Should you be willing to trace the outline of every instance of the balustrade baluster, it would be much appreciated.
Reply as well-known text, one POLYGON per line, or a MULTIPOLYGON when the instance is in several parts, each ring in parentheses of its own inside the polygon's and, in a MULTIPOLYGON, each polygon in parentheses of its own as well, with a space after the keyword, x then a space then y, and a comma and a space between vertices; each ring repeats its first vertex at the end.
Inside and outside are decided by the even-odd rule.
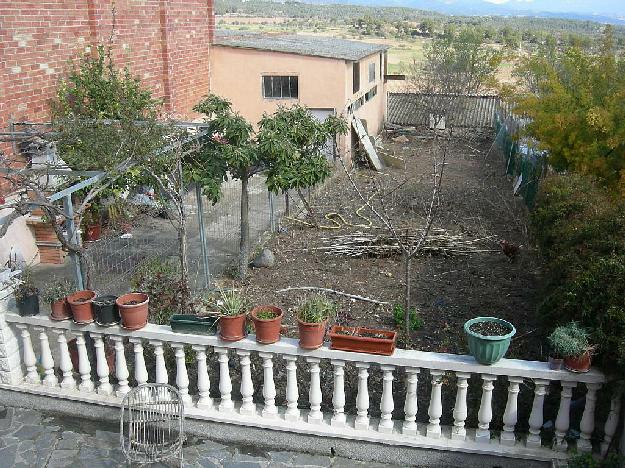
POLYGON ((394 408, 394 403, 392 391, 392 383, 394 379, 393 372, 396 366, 382 365, 380 367, 383 373, 383 390, 380 404, 381 418, 378 427, 378 432, 385 433, 392 433, 394 425, 392 418, 392 412, 394 408))
POLYGON ((32 384, 40 384, 41 382, 36 366, 37 362, 32 343, 29 330, 27 325, 20 324, 15 326, 20 329, 23 349, 23 362, 26 368, 25 382, 32 384))
POLYGON ((129 342, 133 344, 133 350, 135 358, 135 364, 134 369, 135 379, 138 385, 147 383, 148 379, 148 375, 144 359, 142 339, 140 338, 129 338, 129 342))
POLYGON ((155 382, 161 384, 168 384, 168 374, 165 362, 164 355, 163 342, 154 340, 149 343, 154 347, 155 361, 155 382))
POLYGON ((59 346, 59 367, 62 373, 61 388, 70 389, 76 389, 76 383, 73 377, 73 367, 68 348, 67 340, 65 334, 65 330, 54 330, 58 335, 57 339, 59 346))
POLYGON ((223 348, 215 347, 214 350, 218 353, 219 367, 220 370, 219 387, 221 398, 218 410, 224 412, 230 411, 235 407, 231 399, 232 385, 229 370, 228 348, 223 348))
POLYGON ((50 387, 56 387, 58 384, 58 380, 54 372, 54 361, 52 355, 48 338, 45 327, 36 327, 35 330, 39 332, 39 336, 41 351, 41 362, 44 372, 43 385, 50 387))
POLYGON ((544 406, 544 400, 546 393, 546 386, 549 385, 549 380, 535 379, 534 382, 535 386, 533 404, 528 423, 529 423, 529 434, 527 438, 526 445, 529 447, 540 447, 542 443, 540 433, 543 424, 544 418, 543 410, 544 406))
POLYGON ((492 394, 494 387, 493 383, 496 379, 496 376, 486 374, 482 374, 483 383, 482 388, 482 394, 480 406, 478 413, 478 428, 476 432, 476 441, 486 443, 490 442, 490 433, 489 426, 492 419, 492 394))
POLYGON ((320 379, 320 366, 319 368, 320 358, 315 358, 307 357, 306 360, 310 365, 310 384, 309 395, 310 411, 307 420, 310 423, 320 423, 323 419, 323 415, 320 409, 322 401, 322 397, 320 379))
POLYGON ((585 401, 585 405, 581 421, 580 422, 580 438, 577 443, 578 450, 585 452, 590 452, 592 449, 592 445, 590 440, 595 427, 595 412, 597 397, 597 391, 601 388, 601 383, 586 383, 587 391, 585 401))
POLYGON ((356 402, 357 412, 357 416, 355 420, 355 429, 364 430, 369 428, 369 419, 368 414, 369 402, 368 383, 367 385, 369 364, 358 362, 355 364, 358 369, 358 392, 356 402))
POLYGON ((454 425, 452 429, 452 440, 466 440, 466 434, 465 421, 467 417, 467 402, 468 380, 471 374, 462 372, 456 372, 457 381, 456 385, 457 389, 456 394, 454 409, 453 408, 454 425))
POLYGON ((181 399, 185 405, 191 405, 192 400, 188 392, 189 380, 186 366, 185 357, 184 344, 172 343, 171 346, 175 351, 176 367, 176 382, 180 395, 181 399))
POLYGON ((250 351, 244 350, 236 350, 236 353, 240 356, 241 374, 241 381, 240 390, 242 397, 242 403, 238 413, 245 415, 256 415, 256 406, 253 400, 254 389, 251 374, 251 370, 250 351))
POLYGON ((88 356, 84 334, 83 332, 75 332, 78 358, 78 370, 80 375, 81 381, 78 386, 79 390, 89 392, 94 390, 94 384, 91 380, 91 367, 88 356))
POLYGON ((96 358, 96 370, 99 380, 99 384, 97 388, 97 393, 104 395, 112 395, 113 389, 109 381, 110 370, 108 364, 102 334, 90 332, 90 335, 94 341, 95 354, 96 358))
POLYGON ((265 404, 262 413, 263 417, 271 418, 275 417, 278 413, 277 407, 275 405, 276 390, 274 381, 273 370, 273 353, 260 352, 259 355, 263 361, 263 395, 265 404))
POLYGON ((287 409, 285 413, 285 421, 296 422, 301 419, 301 413, 298 407, 298 401, 299 395, 297 379, 297 365, 296 367, 297 356, 285 355, 283 356, 287 363, 286 365, 287 377, 286 397, 287 401, 287 409))
POLYGON ((618 425, 619 418, 621 406, 621 399, 620 394, 611 398, 611 405, 610 409, 604 428, 604 438, 601 444, 601 455, 604 456, 606 455, 609 449, 618 425))
POLYGON ((568 447, 568 444, 565 438, 569 428, 570 422, 570 407, 572 395, 572 389, 578 384, 575 382, 571 382, 561 381, 562 389, 560 403, 555 425, 555 449, 559 451, 566 451, 568 447))
POLYGON ((418 375, 420 371, 418 368, 405 368, 406 376, 406 392, 404 408, 405 417, 402 428, 402 433, 408 435, 416 435, 417 431, 416 416, 418 409, 418 400, 417 396, 418 380, 418 375))
POLYGON ((440 438, 441 436, 440 418, 442 414, 442 378, 444 374, 444 371, 438 370, 430 370, 431 380, 432 384, 431 395, 428 409, 429 421, 426 433, 427 437, 434 438, 440 438))
POLYGON ((111 338, 114 342, 116 365, 116 376, 118 383, 116 394, 118 397, 122 397, 130 391, 128 383, 129 372, 127 366, 124 348, 123 337, 119 336, 112 336, 111 338))
POLYGON ((191 348, 196 352, 197 370, 197 380, 198 396, 197 407, 204 409, 213 409, 213 401, 210 395, 210 378, 207 365, 206 347, 201 345, 195 345, 191 348))
POLYGON ((511 446, 515 445, 516 440, 514 431, 518 418, 518 410, 517 405, 518 399, 518 395, 520 391, 520 385, 523 381, 523 378, 513 377, 509 377, 508 397, 503 417, 503 432, 501 433, 500 442, 503 445, 511 446))
POLYGON ((344 370, 345 362, 340 360, 332 360, 331 362, 334 372, 333 398, 332 399, 334 411, 331 421, 331 425, 337 427, 344 427, 346 422, 346 416, 344 412, 345 401, 344 378, 344 370))

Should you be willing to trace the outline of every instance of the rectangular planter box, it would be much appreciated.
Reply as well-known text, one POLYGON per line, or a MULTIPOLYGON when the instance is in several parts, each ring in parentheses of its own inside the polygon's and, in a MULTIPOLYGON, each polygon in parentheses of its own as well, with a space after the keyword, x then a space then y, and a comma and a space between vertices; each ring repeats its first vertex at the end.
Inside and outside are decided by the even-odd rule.
POLYGON ((331 340, 330 348, 339 350, 382 355, 391 355, 394 353, 397 334, 395 331, 375 329, 363 327, 349 327, 334 325, 331 329, 329 333, 331 340), (340 333, 346 331, 351 334, 340 333), (374 334, 381 337, 373 337, 374 334))
POLYGON ((219 316, 199 316, 180 314, 175 314, 170 319, 170 325, 173 332, 180 333, 214 335, 217 333, 217 325, 219 320, 219 316))

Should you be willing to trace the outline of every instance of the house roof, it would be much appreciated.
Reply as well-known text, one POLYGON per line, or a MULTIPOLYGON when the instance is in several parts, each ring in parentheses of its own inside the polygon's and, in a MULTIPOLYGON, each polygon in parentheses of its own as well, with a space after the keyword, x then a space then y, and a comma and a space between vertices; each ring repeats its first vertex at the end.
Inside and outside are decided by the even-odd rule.
POLYGON ((322 57, 351 61, 357 61, 372 54, 387 50, 390 46, 327 37, 277 33, 261 33, 248 31, 218 30, 215 36, 214 45, 241 48, 253 49, 322 57))

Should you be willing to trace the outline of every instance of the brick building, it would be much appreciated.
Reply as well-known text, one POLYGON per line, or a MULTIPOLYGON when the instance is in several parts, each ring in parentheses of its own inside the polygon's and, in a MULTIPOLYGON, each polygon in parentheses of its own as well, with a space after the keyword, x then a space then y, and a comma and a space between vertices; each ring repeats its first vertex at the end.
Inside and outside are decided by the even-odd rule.
MULTIPOLYGON (((49 117, 49 100, 53 97, 59 80, 67 71, 70 60, 90 51, 94 45, 112 40, 116 63, 130 68, 153 92, 154 96, 163 99, 165 113, 176 118, 193 118, 192 108, 209 90, 209 53, 214 31, 213 0, 0 0, 0 129, 5 130, 11 121, 46 121, 49 117)), ((36 229, 26 229, 26 219, 13 224, 9 233, 0 240, 0 254, 4 257, 17 238, 27 260, 37 255, 37 246, 23 237, 32 236, 36 229)), ((12 146, 4 144, 0 149, 11 154, 12 146)))

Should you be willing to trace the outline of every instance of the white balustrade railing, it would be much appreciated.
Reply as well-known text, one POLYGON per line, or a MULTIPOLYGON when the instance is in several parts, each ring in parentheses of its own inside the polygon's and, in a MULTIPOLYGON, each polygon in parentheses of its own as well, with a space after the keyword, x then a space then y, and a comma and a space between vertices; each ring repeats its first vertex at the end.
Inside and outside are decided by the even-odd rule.
MULTIPOLYGON (((598 392, 605 380, 604 375, 596 370, 581 374, 549 370, 547 363, 505 359, 490 367, 477 364, 471 356, 434 353, 397 349, 393 356, 379 356, 331 350, 327 346, 310 352, 299 348, 297 340, 284 338, 277 343, 266 345, 256 343, 253 336, 237 342, 224 342, 215 336, 173 333, 168 326, 149 325, 138 331, 129 331, 116 327, 102 328, 94 324, 80 326, 70 322, 54 322, 43 316, 25 317, 3 312, 0 319, 0 387, 101 404, 118 405, 121 397, 130 390, 127 355, 133 355, 133 385, 149 381, 144 354, 146 346, 153 348, 155 382, 166 383, 171 372, 180 391, 188 417, 305 433, 404 445, 540 459, 564 458, 569 447, 573 389, 586 386, 586 402, 579 428, 578 450, 591 451, 598 392), (546 393, 561 388, 552 447, 545 446, 541 441, 546 393), (481 396, 477 410, 477 427, 468 427, 468 394, 472 381, 471 376, 477 376, 481 396), (262 364, 262 403, 255 404, 251 357, 257 354, 262 364), (527 407, 529 434, 517 432, 520 401, 531 401, 531 410, 527 407), (11 344, 16 339, 22 350, 20 360, 11 359, 8 369, 1 351, 11 344), (452 426, 442 426, 444 393, 454 401, 452 426), (355 374, 357 390, 355 395, 346 395, 345 378, 348 368, 355 374), (497 391, 505 394, 506 403, 502 413, 494 415, 493 398, 497 391), (112 371, 107 360, 105 341, 114 342, 114 384, 109 375, 112 371), (75 373, 68 347, 68 338, 75 338, 78 365, 75 373), (237 372, 241 401, 232 401, 233 384, 231 372, 237 372), (331 390, 332 412, 324 412, 322 388, 331 390), (173 349, 175 363, 167 370, 164 354, 165 346, 173 349), (279 364, 286 369, 285 381, 277 385, 274 367, 279 364), (370 403, 379 400, 380 419, 371 417, 370 403), (206 359, 217 354, 218 372, 212 373, 206 359), (196 366, 197 381, 191 386, 187 365, 196 366), (382 388, 372 388, 369 379, 373 375, 381 376, 382 388), (417 422, 417 409, 426 407, 428 421, 417 422), (503 422, 503 430, 496 433, 490 427, 495 417, 503 422), (219 399, 210 395, 211 381, 218 382, 219 399), (308 408, 299 407, 299 398, 305 391, 308 395, 308 408), (298 388, 298 375, 308 377, 308 388, 298 388), (322 379, 321 366, 326 364, 331 371, 329 380, 322 379), (400 383, 405 389, 400 399, 392 389, 400 383), (392 419, 395 409, 404 409, 402 420, 392 419), (352 415, 345 410, 348 401, 355 404, 356 412, 352 415), (508 379, 505 387, 494 386, 501 375, 508 379), (235 371, 229 363, 236 358, 241 367, 235 371), (191 360, 186 359, 185 349, 194 353, 191 360), (426 399, 420 388, 430 388, 426 399), (190 395, 189 387, 197 388, 197 394, 190 395), (382 392, 370 399, 371 391, 382 392), (276 404, 277 399, 286 403, 283 407, 276 404), (445 385, 454 376, 455 384, 445 385)), ((600 451, 606 452, 616 432, 620 416, 620 399, 615 398, 602 430, 603 438, 598 445, 600 451)))

